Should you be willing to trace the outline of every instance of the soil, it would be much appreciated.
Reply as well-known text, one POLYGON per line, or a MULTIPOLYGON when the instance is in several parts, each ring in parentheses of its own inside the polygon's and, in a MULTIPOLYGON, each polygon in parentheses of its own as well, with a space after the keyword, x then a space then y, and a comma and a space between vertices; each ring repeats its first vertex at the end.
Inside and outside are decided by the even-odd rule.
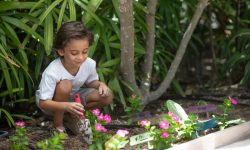
MULTIPOLYGON (((201 95, 196 95, 193 93, 185 98, 179 98, 175 94, 175 100, 171 94, 162 96, 162 99, 150 104, 145 107, 144 111, 148 111, 152 114, 151 119, 152 124, 156 123, 159 119, 162 114, 167 113, 164 108, 164 104, 166 100, 172 98, 175 102, 179 103, 185 110, 191 106, 209 104, 215 104, 216 106, 222 104, 223 99, 228 95, 232 96, 238 100, 239 104, 234 107, 231 116, 234 118, 240 118, 247 121, 250 121, 250 111, 249 107, 250 103, 250 97, 247 96, 250 92, 246 90, 235 89, 231 89, 221 90, 220 88, 220 92, 216 91, 206 91, 203 98, 201 95)), ((36 144, 40 141, 47 138, 51 137, 50 131, 49 129, 52 123, 52 122, 44 117, 41 113, 41 112, 34 113, 34 119, 26 121, 27 135, 30 141, 29 146, 30 149, 37 149, 36 144)), ((65 150, 69 150, 88 149, 88 146, 80 136, 74 136, 69 131, 69 138, 64 141, 64 146, 65 150)), ((0 138, 0 150, 9 150, 10 142, 8 138, 0 138)), ((129 132, 129 137, 144 132, 143 128, 135 127, 129 127, 131 128, 126 128, 129 132)), ((111 124, 115 124, 117 125, 122 124, 126 124, 126 122, 120 118, 112 120, 111 124)), ((1 126, 0 130, 7 130, 10 136, 14 134, 14 128, 2 127, 1 126)), ((211 114, 204 113, 206 114, 199 114, 199 120, 209 119, 206 117, 211 117, 211 114)), ((136 149, 139 147, 137 146, 130 147, 128 143, 124 149, 128 150, 136 149)), ((147 148, 146 144, 140 146, 141 149, 147 148)), ((116 129, 112 129, 108 132, 115 133, 116 129)), ((116 117, 120 115, 116 113, 116 117)))

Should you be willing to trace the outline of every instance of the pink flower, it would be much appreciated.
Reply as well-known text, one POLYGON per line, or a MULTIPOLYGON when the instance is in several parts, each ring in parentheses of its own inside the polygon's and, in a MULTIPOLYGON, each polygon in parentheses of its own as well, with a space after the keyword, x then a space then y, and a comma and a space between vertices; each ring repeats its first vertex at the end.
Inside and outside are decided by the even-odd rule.
POLYGON ((96 116, 98 116, 100 113, 100 111, 97 107, 95 110, 94 108, 91 112, 96 116))
POLYGON ((97 118, 98 120, 103 121, 104 119, 103 113, 101 113, 97 118))
POLYGON ((167 129, 169 127, 169 123, 166 121, 164 120, 159 123, 160 128, 165 129, 167 129))
POLYGON ((168 112, 169 117, 170 116, 173 116, 175 114, 172 112, 168 112))
POLYGON ((96 123, 95 125, 95 129, 98 131, 102 131, 102 127, 103 128, 101 124, 100 123, 96 123))
POLYGON ((140 123, 140 124, 142 127, 147 126, 151 125, 150 124, 150 121, 148 120, 142 120, 140 123))
POLYGON ((172 119, 177 122, 180 122, 180 118, 176 115, 171 117, 173 118, 172 119))
POLYGON ((103 127, 100 123, 96 123, 95 125, 95 129, 100 132, 107 132, 107 129, 103 127))
POLYGON ((104 127, 103 126, 101 131, 103 132, 107 132, 107 129, 104 127))
POLYGON ((171 116, 174 121, 179 122, 180 122, 180 118, 172 112, 168 112, 168 115, 171 116))
POLYGON ((230 97, 228 97, 231 103, 235 105, 237 105, 238 102, 236 102, 238 101, 233 98, 229 96, 230 97))
POLYGON ((110 123, 111 121, 111 117, 107 114, 106 114, 103 119, 106 123, 110 123))
POLYGON ((19 127, 24 127, 25 126, 25 122, 23 121, 17 121, 19 122, 15 122, 15 125, 19 127))
POLYGON ((131 97, 132 99, 136 99, 137 96, 134 94, 132 94, 131 97))
POLYGON ((129 132, 126 130, 121 130, 121 129, 117 131, 116 134, 117 135, 120 137, 125 137, 129 132))
POLYGON ((162 138, 166 138, 170 135, 166 132, 162 132, 161 135, 162 138))

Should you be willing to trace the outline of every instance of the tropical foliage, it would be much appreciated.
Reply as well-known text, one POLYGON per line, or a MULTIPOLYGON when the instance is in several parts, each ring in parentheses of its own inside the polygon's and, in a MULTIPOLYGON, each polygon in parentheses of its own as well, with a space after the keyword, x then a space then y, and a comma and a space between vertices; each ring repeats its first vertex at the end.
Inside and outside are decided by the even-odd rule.
MULTIPOLYGON (((41 0, 20 1, 6 0, 0 2, 0 109, 0 120, 7 120, 10 126, 14 124, 13 117, 21 117, 26 118, 28 117, 17 113, 14 108, 24 103, 34 103, 34 93, 38 85, 41 73, 46 66, 55 56, 52 47, 55 32, 59 29, 63 22, 74 20, 81 20, 94 34, 95 41, 91 47, 88 55, 97 61, 97 70, 101 80, 107 83, 111 88, 115 95, 114 104, 119 103, 126 109, 127 103, 124 87, 134 90, 134 86, 120 76, 121 46, 120 13, 119 1, 115 0, 41 0)), ((197 60, 196 64, 200 64, 197 58, 205 54, 211 54, 213 61, 217 79, 222 79, 226 76, 231 83, 240 83, 245 86, 250 82, 249 59, 249 19, 250 3, 246 0, 231 1, 227 0, 210 0, 209 6, 205 9, 200 21, 191 38, 184 57, 184 61, 190 63, 194 63, 192 59, 197 60)), ((185 31, 191 20, 198 2, 197 0, 179 0, 175 1, 167 0, 157 0, 155 16, 155 44, 152 69, 151 89, 155 89, 159 85, 166 75, 173 60, 185 31)), ((135 79, 138 84, 143 80, 142 71, 143 60, 146 50, 148 28, 146 22, 146 16, 149 11, 146 0, 133 1, 134 33, 134 55, 135 79)), ((185 95, 178 80, 173 80, 172 85, 180 95, 185 96, 185 95)), ((195 72, 199 72, 199 67, 197 67, 195 72)), ((111 105, 112 110, 115 105, 111 105)))

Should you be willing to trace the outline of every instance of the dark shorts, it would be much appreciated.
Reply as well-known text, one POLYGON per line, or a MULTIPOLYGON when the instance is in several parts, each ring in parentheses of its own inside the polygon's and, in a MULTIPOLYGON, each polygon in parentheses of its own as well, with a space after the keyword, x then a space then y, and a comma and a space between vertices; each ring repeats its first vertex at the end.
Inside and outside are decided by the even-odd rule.
POLYGON ((80 95, 80 97, 82 105, 86 106, 87 103, 86 98, 89 94, 97 90, 94 88, 82 88, 79 90, 70 97, 70 101, 74 101, 74 99, 75 95, 79 93, 80 95))

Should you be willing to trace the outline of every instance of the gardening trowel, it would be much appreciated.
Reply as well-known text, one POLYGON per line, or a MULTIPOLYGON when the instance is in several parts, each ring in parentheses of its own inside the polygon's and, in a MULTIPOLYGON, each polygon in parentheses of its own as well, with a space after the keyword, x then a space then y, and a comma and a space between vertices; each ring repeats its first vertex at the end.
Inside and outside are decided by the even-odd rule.
MULTIPOLYGON (((80 126, 80 131, 82 131, 84 133, 83 138, 89 145, 92 144, 93 140, 93 136, 91 126, 89 119, 85 118, 85 116, 83 115, 78 116, 80 117, 81 127, 80 126)), ((75 102, 77 103, 81 103, 80 95, 81 94, 77 93, 74 98, 75 102)))

